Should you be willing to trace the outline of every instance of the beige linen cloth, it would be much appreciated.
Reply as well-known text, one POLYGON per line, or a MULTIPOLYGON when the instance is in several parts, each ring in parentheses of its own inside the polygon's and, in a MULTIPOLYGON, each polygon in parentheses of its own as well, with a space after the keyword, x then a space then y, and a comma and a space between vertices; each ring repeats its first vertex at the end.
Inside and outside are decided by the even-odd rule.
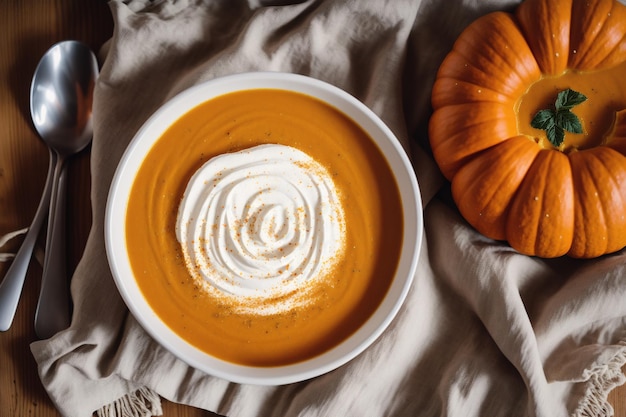
POLYGON ((71 327, 50 339, 31 344, 45 388, 63 416, 84 417, 95 411, 109 417, 160 415, 160 397, 234 417, 343 416, 529 416, 548 417, 613 415, 606 393, 626 380, 620 369, 626 361, 626 252, 588 261, 576 261, 565 258, 547 261, 520 255, 506 245, 482 237, 464 222, 446 196, 447 186, 429 154, 426 128, 430 110, 429 95, 437 67, 464 26, 483 13, 513 8, 517 1, 439 0, 343 0, 275 1, 272 5, 260 0, 152 1, 110 2, 115 22, 114 35, 102 52, 103 66, 95 92, 92 173, 93 225, 83 257, 71 281, 75 308, 71 327), (306 382, 278 387, 233 384, 192 369, 154 342, 129 313, 114 284, 105 255, 103 221, 109 185, 121 155, 139 127, 162 103, 190 86, 222 75, 259 70, 306 74, 341 87, 356 96, 383 118, 412 156, 424 200, 425 235, 416 279, 403 308, 388 330, 368 350, 341 368, 306 382))

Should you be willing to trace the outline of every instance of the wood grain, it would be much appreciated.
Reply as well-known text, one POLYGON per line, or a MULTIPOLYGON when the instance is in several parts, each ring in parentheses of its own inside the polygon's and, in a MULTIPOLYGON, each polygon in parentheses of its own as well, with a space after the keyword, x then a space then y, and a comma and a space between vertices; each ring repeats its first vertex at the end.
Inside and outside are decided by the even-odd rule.
MULTIPOLYGON (((0 77, 3 87, 0 92, 0 235, 29 225, 36 209, 45 179, 48 157, 47 149, 35 133, 30 120, 28 99, 31 78, 40 57, 52 44, 65 39, 79 39, 96 50, 112 36, 113 24, 108 6, 105 1, 50 0, 43 2, 36 0, 0 1, 0 77)), ((41 266, 36 261, 31 263, 23 294, 12 329, 0 335, 0 417, 18 416, 59 417, 58 413, 44 390, 38 377, 36 366, 28 346, 35 338, 33 323, 41 273, 41 266)), ((70 161, 68 216, 68 235, 70 248, 68 261, 72 270, 80 258, 90 227, 89 178, 89 149, 70 161)), ((163 408, 164 416, 177 417, 215 416, 213 413, 164 401, 163 408)), ((626 417, 626 385, 613 391, 609 396, 617 417, 626 417)), ((16 250, 21 240, 16 238, 7 248, 16 250)), ((9 264, 0 264, 0 276, 4 276, 9 264)))

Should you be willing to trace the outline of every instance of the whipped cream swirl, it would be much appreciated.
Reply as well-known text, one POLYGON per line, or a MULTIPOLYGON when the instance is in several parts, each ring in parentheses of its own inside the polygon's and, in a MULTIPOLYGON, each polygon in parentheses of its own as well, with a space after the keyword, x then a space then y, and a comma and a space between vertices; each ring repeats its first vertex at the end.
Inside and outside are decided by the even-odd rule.
POLYGON ((325 277, 345 252, 345 225, 343 208, 332 178, 324 167, 304 152, 289 146, 269 144, 256 146, 239 152, 220 155, 209 160, 190 179, 178 211, 176 231, 188 270, 202 288, 216 296, 236 301, 236 308, 255 314, 266 314, 284 311, 307 302, 314 282, 325 277))

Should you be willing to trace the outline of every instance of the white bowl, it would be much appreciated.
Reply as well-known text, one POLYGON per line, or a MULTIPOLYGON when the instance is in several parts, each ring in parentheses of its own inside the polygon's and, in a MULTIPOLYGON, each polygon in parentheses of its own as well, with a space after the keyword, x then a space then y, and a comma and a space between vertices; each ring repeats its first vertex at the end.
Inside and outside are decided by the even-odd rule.
POLYGON ((164 104, 139 130, 122 157, 112 182, 106 209, 105 226, 106 250, 114 280, 129 310, 148 333, 160 344, 189 365, 210 374, 233 382, 266 385, 280 385, 306 380, 323 374, 342 366, 362 352, 378 338, 392 321, 405 299, 416 271, 423 231, 423 220, 420 194, 413 168, 404 150, 390 129, 366 106, 343 90, 321 81, 301 75, 270 72, 260 72, 234 75, 212 80, 186 90, 164 104), (403 245, 396 274, 385 297, 375 312, 356 332, 332 349, 311 359, 286 366, 270 367, 254 367, 239 365, 213 357, 188 343, 163 323, 152 309, 135 281, 127 253, 125 223, 127 203, 135 175, 154 142, 174 122, 194 107, 212 98, 231 92, 259 88, 283 89, 302 93, 318 98, 346 114, 371 136, 386 158, 393 171, 401 194, 404 216, 403 245))

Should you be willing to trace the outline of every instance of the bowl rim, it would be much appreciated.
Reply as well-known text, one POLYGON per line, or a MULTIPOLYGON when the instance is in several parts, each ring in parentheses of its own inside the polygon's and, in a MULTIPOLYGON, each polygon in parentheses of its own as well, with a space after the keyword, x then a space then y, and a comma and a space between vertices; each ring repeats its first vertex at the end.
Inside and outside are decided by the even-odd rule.
POLYGON ((185 363, 208 374, 237 383, 261 385, 282 385, 306 380, 332 371, 352 360, 370 346, 384 331, 396 316, 406 298, 415 276, 420 255, 424 228, 421 195, 414 169, 406 151, 386 124, 368 107, 349 93, 331 84, 308 76, 281 72, 247 72, 215 78, 190 87, 168 100, 152 114, 135 134, 123 154, 115 171, 109 190, 105 214, 104 232, 106 254, 114 281, 127 307, 138 322, 156 342, 185 363), (135 281, 126 252, 125 229, 125 216, 128 196, 134 181, 135 173, 153 144, 172 123, 200 103, 230 92, 259 88, 279 89, 294 91, 312 96, 334 107, 349 117, 370 135, 388 161, 400 189, 403 208, 404 224, 402 249, 397 269, 391 285, 381 303, 365 323, 350 336, 331 349, 312 358, 289 365, 269 367, 256 367, 236 364, 215 357, 191 345, 162 322, 144 297, 135 281))

